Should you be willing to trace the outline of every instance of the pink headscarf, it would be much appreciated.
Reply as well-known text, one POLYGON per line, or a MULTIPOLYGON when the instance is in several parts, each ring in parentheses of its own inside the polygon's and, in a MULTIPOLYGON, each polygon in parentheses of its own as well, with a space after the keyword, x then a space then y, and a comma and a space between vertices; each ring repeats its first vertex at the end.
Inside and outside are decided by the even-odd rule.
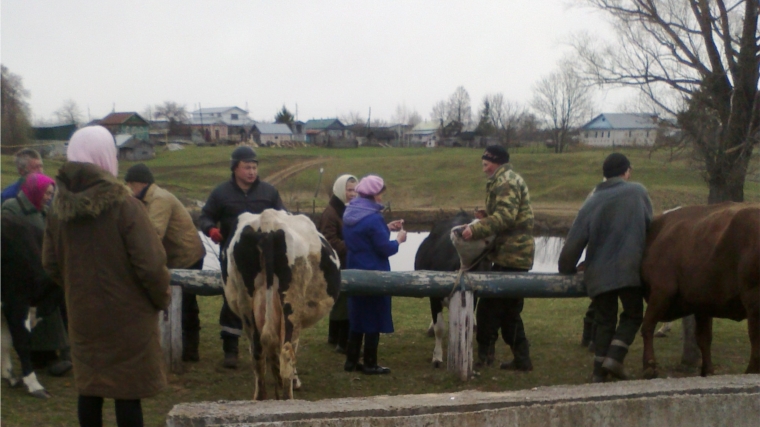
POLYGON ((108 130, 101 126, 87 126, 76 131, 70 139, 67 151, 67 157, 68 161, 92 163, 109 172, 116 177, 118 174, 118 168, 117 151, 114 138, 108 130))
POLYGON ((28 199, 40 212, 43 208, 42 204, 44 195, 47 189, 51 185, 55 185, 55 181, 50 177, 43 174, 35 173, 30 173, 25 178, 21 185, 21 189, 28 199))

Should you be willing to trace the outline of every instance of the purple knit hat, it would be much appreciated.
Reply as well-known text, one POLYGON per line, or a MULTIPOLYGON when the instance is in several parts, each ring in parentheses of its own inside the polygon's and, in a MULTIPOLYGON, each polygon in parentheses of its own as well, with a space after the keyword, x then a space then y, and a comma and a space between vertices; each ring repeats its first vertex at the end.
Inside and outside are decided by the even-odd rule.
POLYGON ((357 193, 362 196, 375 196, 381 193, 385 188, 384 182, 382 178, 376 175, 368 175, 361 179, 359 183, 356 187, 357 193))

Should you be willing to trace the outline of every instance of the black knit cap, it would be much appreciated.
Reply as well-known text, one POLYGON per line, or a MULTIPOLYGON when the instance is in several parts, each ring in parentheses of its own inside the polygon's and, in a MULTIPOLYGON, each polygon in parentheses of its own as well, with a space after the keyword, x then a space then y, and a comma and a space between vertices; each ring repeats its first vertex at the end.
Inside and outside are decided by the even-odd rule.
POLYGON ((247 146, 240 146, 233 151, 231 155, 231 160, 230 167, 233 172, 241 161, 250 162, 254 162, 259 163, 255 151, 251 147, 247 146))
POLYGON ((144 163, 139 163, 134 165, 127 170, 124 180, 129 183, 129 182, 144 183, 150 184, 154 183, 154 178, 151 171, 144 163))
POLYGON ((618 153, 613 153, 608 155, 603 164, 603 176, 607 179, 623 175, 631 166, 630 162, 625 155, 618 153))
POLYGON ((508 163, 510 158, 509 154, 503 146, 497 145, 489 145, 486 149, 481 158, 496 164, 503 164, 508 163))

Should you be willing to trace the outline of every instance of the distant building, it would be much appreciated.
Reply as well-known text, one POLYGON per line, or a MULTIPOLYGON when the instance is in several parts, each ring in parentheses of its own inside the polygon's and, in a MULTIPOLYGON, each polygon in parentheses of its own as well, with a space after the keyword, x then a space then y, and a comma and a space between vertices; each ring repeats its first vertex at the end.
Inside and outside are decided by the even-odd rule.
POLYGON ((107 129, 114 135, 121 134, 129 134, 140 140, 147 141, 149 138, 149 129, 150 123, 142 117, 137 112, 114 112, 100 120, 95 122, 107 129))
POLYGON ((314 119, 307 121, 304 125, 304 131, 306 135, 306 142, 314 145, 330 147, 337 145, 345 145, 343 140, 353 140, 353 134, 341 121, 336 118, 330 119, 314 119))
POLYGON ((236 142, 248 140, 250 136, 250 128, 256 123, 248 116, 248 112, 238 107, 233 106, 231 107, 225 107, 203 108, 192 112, 190 124, 193 129, 197 130, 203 135, 203 139, 207 142, 214 142, 224 140, 236 142))
POLYGON ((117 156, 119 160, 136 161, 141 161, 155 158, 155 152, 153 147, 149 142, 139 139, 135 135, 127 134, 118 134, 114 137, 118 152, 117 156))
POLYGON ((73 133, 77 130, 77 126, 74 122, 70 124, 64 124, 41 126, 33 126, 34 138, 36 140, 51 141, 68 141, 73 133))
POLYGON ((432 148, 438 146, 438 141, 440 137, 439 132, 441 125, 441 121, 425 121, 417 124, 410 132, 406 133, 407 145, 414 147, 420 147, 420 146, 432 148))
POLYGON ((659 120, 656 115, 648 114, 602 113, 580 128, 579 140, 581 144, 592 146, 653 146, 658 134, 659 120))
POLYGON ((289 141, 293 140, 293 132, 287 124, 279 123, 268 124, 262 123, 257 123, 251 128, 250 132, 253 139, 257 144, 266 146, 280 143, 284 141, 289 141))

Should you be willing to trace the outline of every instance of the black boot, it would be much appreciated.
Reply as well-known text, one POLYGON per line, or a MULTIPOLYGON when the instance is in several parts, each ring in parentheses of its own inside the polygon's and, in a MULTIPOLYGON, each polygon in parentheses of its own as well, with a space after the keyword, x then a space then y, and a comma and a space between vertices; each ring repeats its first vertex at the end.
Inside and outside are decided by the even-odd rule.
POLYGON ((350 372, 363 369, 363 365, 358 363, 360 350, 362 342, 354 340, 347 341, 346 354, 346 361, 344 365, 344 371, 350 372))
POLYGON ((48 373, 53 376, 62 376, 72 369, 73 366, 71 361, 70 352, 70 348, 66 348, 59 351, 59 355, 57 360, 50 364, 47 368, 48 373))
POLYGON ((528 372, 533 371, 533 366, 530 359, 529 348, 529 343, 527 339, 512 347, 512 351, 514 358, 512 361, 503 363, 500 366, 501 369, 528 372))
POLYGON ((223 364, 225 368, 232 369, 237 369, 238 357, 238 336, 224 336, 223 339, 224 360, 223 364))
POLYGON ((491 366, 495 359, 495 343, 485 346, 478 343, 478 351, 477 360, 474 365, 474 369, 480 369, 491 366))
POLYGON ((346 351, 349 333, 350 327, 349 320, 342 320, 338 321, 337 336, 337 343, 335 351, 342 354, 346 354, 346 351))
POLYGON ((593 339, 593 322, 589 322, 584 319, 583 330, 582 335, 581 346, 588 348, 593 339))
POLYGON ((183 331, 183 343, 182 360, 189 362, 195 362, 199 361, 199 330, 189 330, 183 331))
POLYGON ((331 345, 334 345, 338 343, 338 337, 339 321, 335 320, 329 320, 328 332, 328 336, 327 343, 331 345))
POLYGON ((377 363, 377 353, 378 347, 370 348, 365 347, 364 352, 364 366, 362 372, 369 375, 384 374, 388 374, 392 371, 389 368, 380 366, 377 363))

